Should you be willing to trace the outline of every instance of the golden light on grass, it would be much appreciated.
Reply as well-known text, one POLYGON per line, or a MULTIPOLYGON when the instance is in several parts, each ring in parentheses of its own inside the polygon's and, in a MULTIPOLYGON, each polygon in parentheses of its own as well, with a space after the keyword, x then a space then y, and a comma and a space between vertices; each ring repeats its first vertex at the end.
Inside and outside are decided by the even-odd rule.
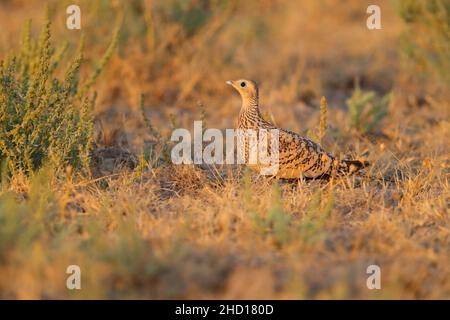
MULTIPOLYGON (((409 21, 406 29, 395 7, 382 0, 383 32, 366 30, 365 12, 357 1, 341 7, 338 1, 244 1, 218 2, 168 0, 164 1, 102 1, 82 0, 84 45, 80 45, 80 34, 65 29, 63 1, 50 2, 51 24, 42 20, 40 8, 35 2, 8 1, 8 10, 0 9, 0 168, 0 298, 12 299, 119 298, 255 298, 306 299, 327 298, 447 299, 450 292, 450 234, 449 189, 450 93, 442 79, 418 72, 403 61, 415 43, 428 48, 421 32, 403 34, 421 26, 409 21), (320 181, 279 181, 258 177, 239 166, 173 165, 170 161, 170 134, 175 127, 192 128, 193 121, 202 118, 210 128, 232 128, 240 109, 223 80, 239 77, 255 78, 264 86, 261 108, 266 117, 283 127, 304 133, 310 130, 328 150, 354 156, 366 153, 371 165, 367 175, 320 181), (129 158, 105 157, 100 160, 114 172, 93 177, 83 168, 92 158, 91 152, 102 143, 95 139, 98 120, 104 125, 104 132, 121 132, 129 145, 129 158), (376 263, 382 269, 382 290, 376 292, 366 289, 366 266, 376 263), (79 264, 82 274, 82 290, 66 290, 66 266, 79 264), (120 8, 126 9, 120 31, 114 27, 120 8), (22 40, 16 39, 23 21, 34 18, 24 29, 22 40), (136 159, 135 170, 123 165, 126 160, 136 159), (361 78, 360 89, 353 88, 355 77, 361 78), (398 44, 401 39, 409 40, 406 49, 398 44)), ((434 34, 432 24, 426 26, 426 34, 441 41, 429 48, 432 54, 442 43, 441 29, 434 34)), ((447 70, 431 63, 448 63, 438 51, 440 59, 427 62, 427 69, 447 70)), ((433 9, 426 9, 427 19, 442 27, 441 16, 433 18, 433 9)), ((107 138, 109 147, 119 148, 117 140, 107 138)))

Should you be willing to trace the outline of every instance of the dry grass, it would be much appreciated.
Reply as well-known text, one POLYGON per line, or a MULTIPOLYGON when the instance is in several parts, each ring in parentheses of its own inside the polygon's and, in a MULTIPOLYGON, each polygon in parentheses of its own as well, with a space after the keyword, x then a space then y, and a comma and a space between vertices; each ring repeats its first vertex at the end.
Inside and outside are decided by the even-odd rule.
MULTIPOLYGON (((319 298, 450 298, 450 241, 449 174, 450 106, 446 80, 437 75, 417 80, 418 71, 403 61, 398 43, 406 29, 390 2, 382 2, 383 31, 368 31, 365 26, 365 10, 369 2, 359 1, 339 6, 340 1, 307 2, 269 1, 222 2, 186 1, 191 7, 181 9, 180 20, 172 20, 171 7, 146 1, 80 1, 85 9, 86 56, 89 61, 103 52, 122 6, 126 9, 119 49, 95 87, 98 92, 96 115, 105 136, 97 142, 100 149, 117 148, 133 166, 115 166, 113 157, 94 179, 69 169, 62 177, 46 166, 29 177, 19 174, 0 179, 0 298, 319 298), (162 147, 174 126, 192 129, 194 119, 206 118, 208 127, 233 127, 239 108, 238 99, 223 81, 241 77, 254 78, 261 83, 262 107, 281 126, 306 134, 308 129, 317 131, 324 146, 338 155, 365 156, 372 164, 366 175, 331 181, 271 181, 253 175, 238 166, 176 166, 168 163, 162 147), (392 91, 386 114, 369 131, 355 128, 344 102, 352 96, 356 77, 365 92, 372 91, 378 99, 392 91), (66 267, 72 263, 82 267, 82 289, 71 291, 66 289, 66 267), (382 290, 368 290, 366 269, 369 264, 378 264, 382 271, 382 290), (140 94, 145 93, 144 109, 153 130, 145 124, 138 107, 140 94), (139 156, 129 159, 126 155, 130 150, 139 156), (127 137, 126 149, 118 140, 127 137)), ((34 15, 36 3, 16 0, 3 2, 0 8, 0 57, 18 45, 14 39, 21 24, 16 23, 34 15)), ((50 7, 54 20, 55 38, 77 43, 78 38, 64 28, 64 7, 53 0, 50 7)), ((40 30, 39 18, 34 19, 33 30, 40 30)))

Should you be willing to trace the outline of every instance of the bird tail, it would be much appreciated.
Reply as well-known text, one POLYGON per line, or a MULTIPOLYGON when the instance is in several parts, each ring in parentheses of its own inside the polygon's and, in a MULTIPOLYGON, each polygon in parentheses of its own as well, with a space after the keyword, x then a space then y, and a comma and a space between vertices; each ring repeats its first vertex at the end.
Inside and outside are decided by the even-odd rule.
POLYGON ((361 160, 340 160, 338 163, 336 170, 337 175, 350 175, 370 165, 371 164, 367 161, 361 160))

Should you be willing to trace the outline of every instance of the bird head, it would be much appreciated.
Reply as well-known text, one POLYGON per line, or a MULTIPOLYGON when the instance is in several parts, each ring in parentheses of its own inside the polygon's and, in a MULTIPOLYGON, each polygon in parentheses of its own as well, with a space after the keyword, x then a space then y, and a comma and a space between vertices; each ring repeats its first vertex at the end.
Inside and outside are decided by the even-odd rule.
POLYGON ((257 101, 258 97, 258 89, 257 85, 254 81, 250 80, 241 79, 239 80, 230 80, 226 82, 226 83, 230 85, 238 91, 243 99, 245 100, 249 99, 257 101))

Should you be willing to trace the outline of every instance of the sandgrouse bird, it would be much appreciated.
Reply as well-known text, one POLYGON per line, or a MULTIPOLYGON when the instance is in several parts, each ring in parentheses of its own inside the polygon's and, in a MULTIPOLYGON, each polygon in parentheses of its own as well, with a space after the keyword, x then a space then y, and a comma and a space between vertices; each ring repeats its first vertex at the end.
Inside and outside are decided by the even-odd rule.
MULTIPOLYGON (((275 175, 276 178, 286 179, 313 178, 323 178, 337 175, 339 176, 351 174, 367 166, 369 162, 356 160, 339 160, 329 153, 325 152, 320 145, 294 132, 276 127, 270 123, 263 119, 259 109, 258 92, 257 84, 253 81, 247 80, 226 81, 241 94, 242 104, 238 120, 238 128, 243 130, 250 129, 257 131, 264 129, 268 132, 274 129, 278 129, 279 139, 278 143, 279 157, 278 169, 275 175)), ((246 161, 248 158, 248 140, 242 144, 246 161)), ((255 170, 259 171, 262 167, 257 165, 249 166, 255 170)))

